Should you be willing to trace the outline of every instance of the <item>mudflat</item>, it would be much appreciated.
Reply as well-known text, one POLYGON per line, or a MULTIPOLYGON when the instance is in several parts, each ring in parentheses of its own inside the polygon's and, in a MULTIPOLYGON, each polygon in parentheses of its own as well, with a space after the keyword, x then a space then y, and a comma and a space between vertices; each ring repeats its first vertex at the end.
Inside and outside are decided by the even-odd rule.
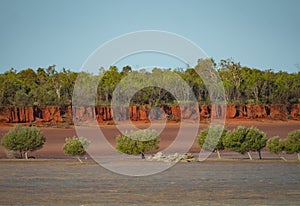
POLYGON ((154 175, 141 177, 133 177, 115 174, 103 168, 91 160, 85 160, 83 164, 73 159, 49 159, 47 160, 0 160, 0 205, 298 205, 300 198, 300 164, 288 162, 248 161, 211 161, 188 163, 178 163, 170 169, 154 175))

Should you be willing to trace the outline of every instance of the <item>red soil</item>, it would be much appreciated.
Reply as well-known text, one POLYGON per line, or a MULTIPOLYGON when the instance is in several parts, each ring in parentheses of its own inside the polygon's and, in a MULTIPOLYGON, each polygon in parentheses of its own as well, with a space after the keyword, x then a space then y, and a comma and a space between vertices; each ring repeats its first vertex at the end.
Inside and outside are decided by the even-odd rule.
MULTIPOLYGON (((37 151, 30 154, 31 155, 42 158, 59 158, 64 157, 62 150, 63 145, 66 137, 76 136, 76 132, 74 128, 67 129, 53 128, 41 128, 41 130, 44 134, 47 140, 43 148, 37 151)), ((278 135, 282 138, 286 138, 288 133, 294 130, 300 129, 300 121, 268 121, 260 122, 262 121, 238 120, 226 120, 226 129, 233 129, 239 125, 243 125, 249 127, 254 126, 267 133, 268 137, 269 138, 273 136, 278 135)), ((161 137, 160 150, 166 148, 174 139, 177 135, 180 123, 168 123, 163 131, 160 136, 161 137)), ((116 142, 115 137, 120 133, 117 128, 113 125, 103 125, 99 127, 107 139, 114 147, 116 142)), ((11 127, 5 127, 1 126, 0 129, 0 140, 4 134, 8 132, 11 127)), ((7 154, 4 147, 0 146, 0 158, 5 158, 7 154)), ((196 141, 195 142, 189 152, 199 152, 199 148, 196 141)), ((140 128, 146 128, 150 125, 147 123, 135 123, 140 128)), ((210 125, 206 123, 200 123, 200 130, 210 125)), ((186 133, 188 136, 189 132, 187 129, 186 133)), ((190 122, 191 127, 194 125, 190 122)))

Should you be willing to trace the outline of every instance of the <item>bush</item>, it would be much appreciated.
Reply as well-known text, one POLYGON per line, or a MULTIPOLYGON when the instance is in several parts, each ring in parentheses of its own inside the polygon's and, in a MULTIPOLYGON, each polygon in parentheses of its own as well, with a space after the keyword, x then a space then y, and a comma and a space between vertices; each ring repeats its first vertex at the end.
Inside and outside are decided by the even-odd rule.
POLYGON ((228 131, 226 134, 225 138, 223 139, 223 143, 224 147, 230 149, 230 150, 238 152, 243 154, 245 151, 242 145, 243 145, 244 141, 245 141, 248 130, 246 127, 238 126, 237 128, 232 131, 228 131))
POLYGON ((252 159, 251 154, 248 152, 253 151, 257 151, 259 154, 259 159, 261 159, 261 149, 265 147, 266 145, 267 138, 265 133, 261 131, 254 127, 248 128, 241 126, 239 126, 234 130, 230 132, 227 132, 226 136, 224 139, 223 143, 225 147, 233 151, 239 152, 239 153, 243 154, 247 152, 250 159, 252 159))
POLYGON ((258 152, 259 156, 259 159, 262 159, 261 153, 261 149, 265 147, 266 146, 267 138, 266 134, 258 129, 254 127, 252 127, 248 129, 248 134, 247 132, 246 138, 244 143, 245 151, 249 152, 250 151, 258 152))
POLYGON ((267 151, 277 154, 281 153, 284 149, 284 140, 283 142, 279 136, 275 136, 271 138, 267 141, 267 143, 266 147, 267 151))
POLYGON ((28 127, 19 125, 15 125, 8 133, 4 135, 2 140, 1 143, 6 149, 14 151, 19 151, 20 153, 20 158, 25 157, 27 160, 28 156, 28 152, 30 151, 34 151, 39 149, 42 148, 42 147, 46 140, 43 134, 42 134, 38 128, 34 127, 28 127))
POLYGON ((289 133, 287 137, 284 142, 284 150, 289 154, 297 153, 298 159, 300 162, 300 154, 299 156, 300 148, 300 130, 296 130, 294 131, 289 133))
POLYGON ((149 151, 154 150, 159 148, 158 143, 159 145, 159 138, 158 133, 154 130, 150 130, 144 129, 146 130, 139 130, 134 132, 128 133, 127 132, 123 135, 118 135, 117 138, 117 142, 116 149, 120 152, 132 155, 136 155, 141 154, 143 159, 144 157, 144 153, 148 152, 149 151))
POLYGON ((212 126, 211 128, 207 128, 201 131, 197 138, 198 146, 199 144, 200 148, 205 150, 213 152, 217 151, 219 159, 220 157, 221 159, 219 151, 224 150, 223 139, 225 138, 227 130, 223 128, 225 127, 218 125, 216 126, 212 126), (211 136, 208 138, 207 139, 208 133, 210 130, 211 132, 211 136), (221 134, 221 136, 218 135, 221 134))
MULTIPOLYGON (((66 138, 65 141, 66 142, 63 146, 63 152, 67 155, 72 156, 82 156, 86 154, 86 150, 90 143, 87 139, 83 137, 78 137, 80 138, 73 136, 75 137, 70 138, 66 138)), ((81 162, 82 162, 79 157, 76 158, 81 162)))
POLYGON ((285 162, 286 160, 285 158, 280 156, 280 154, 284 149, 284 142, 279 136, 275 136, 267 140, 267 142, 266 147, 267 151, 277 154, 279 157, 280 158, 284 160, 285 162))

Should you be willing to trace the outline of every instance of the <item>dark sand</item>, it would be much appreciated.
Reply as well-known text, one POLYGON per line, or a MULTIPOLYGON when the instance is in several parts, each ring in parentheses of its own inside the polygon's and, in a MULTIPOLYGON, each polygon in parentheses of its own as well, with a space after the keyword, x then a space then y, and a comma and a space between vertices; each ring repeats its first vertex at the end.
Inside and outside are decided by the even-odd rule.
POLYGON ((108 171, 90 160, 82 164, 75 160, 57 159, 53 160, 0 160, 0 205, 176 205, 180 206, 185 205, 299 205, 300 197, 300 164, 288 162, 252 161, 211 161, 188 163, 179 163, 168 170, 151 176, 139 177, 122 176, 108 171))

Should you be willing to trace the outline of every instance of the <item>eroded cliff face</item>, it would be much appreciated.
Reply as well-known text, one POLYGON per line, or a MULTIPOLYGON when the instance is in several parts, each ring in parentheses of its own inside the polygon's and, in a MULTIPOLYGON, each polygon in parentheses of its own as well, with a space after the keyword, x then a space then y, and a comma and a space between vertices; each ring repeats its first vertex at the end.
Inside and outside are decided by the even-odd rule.
POLYGON ((137 121, 162 120, 166 119, 175 121, 179 121, 182 117, 183 120, 199 121, 198 117, 202 120, 213 118, 220 118, 224 117, 231 119, 264 119, 285 120, 289 119, 300 120, 300 104, 289 105, 289 106, 280 104, 260 105, 239 105, 229 104, 225 107, 221 105, 200 105, 199 108, 185 106, 181 108, 178 106, 164 106, 157 108, 152 108, 148 106, 132 106, 129 108, 116 108, 113 110, 110 106, 83 107, 60 107, 56 106, 26 107, 0 107, 0 123, 33 123, 38 124, 51 123, 55 124, 64 123, 72 124, 73 120, 73 113, 75 114, 74 119, 80 121, 97 120, 98 123, 103 123, 111 121, 114 119, 118 121, 128 120, 137 121))

